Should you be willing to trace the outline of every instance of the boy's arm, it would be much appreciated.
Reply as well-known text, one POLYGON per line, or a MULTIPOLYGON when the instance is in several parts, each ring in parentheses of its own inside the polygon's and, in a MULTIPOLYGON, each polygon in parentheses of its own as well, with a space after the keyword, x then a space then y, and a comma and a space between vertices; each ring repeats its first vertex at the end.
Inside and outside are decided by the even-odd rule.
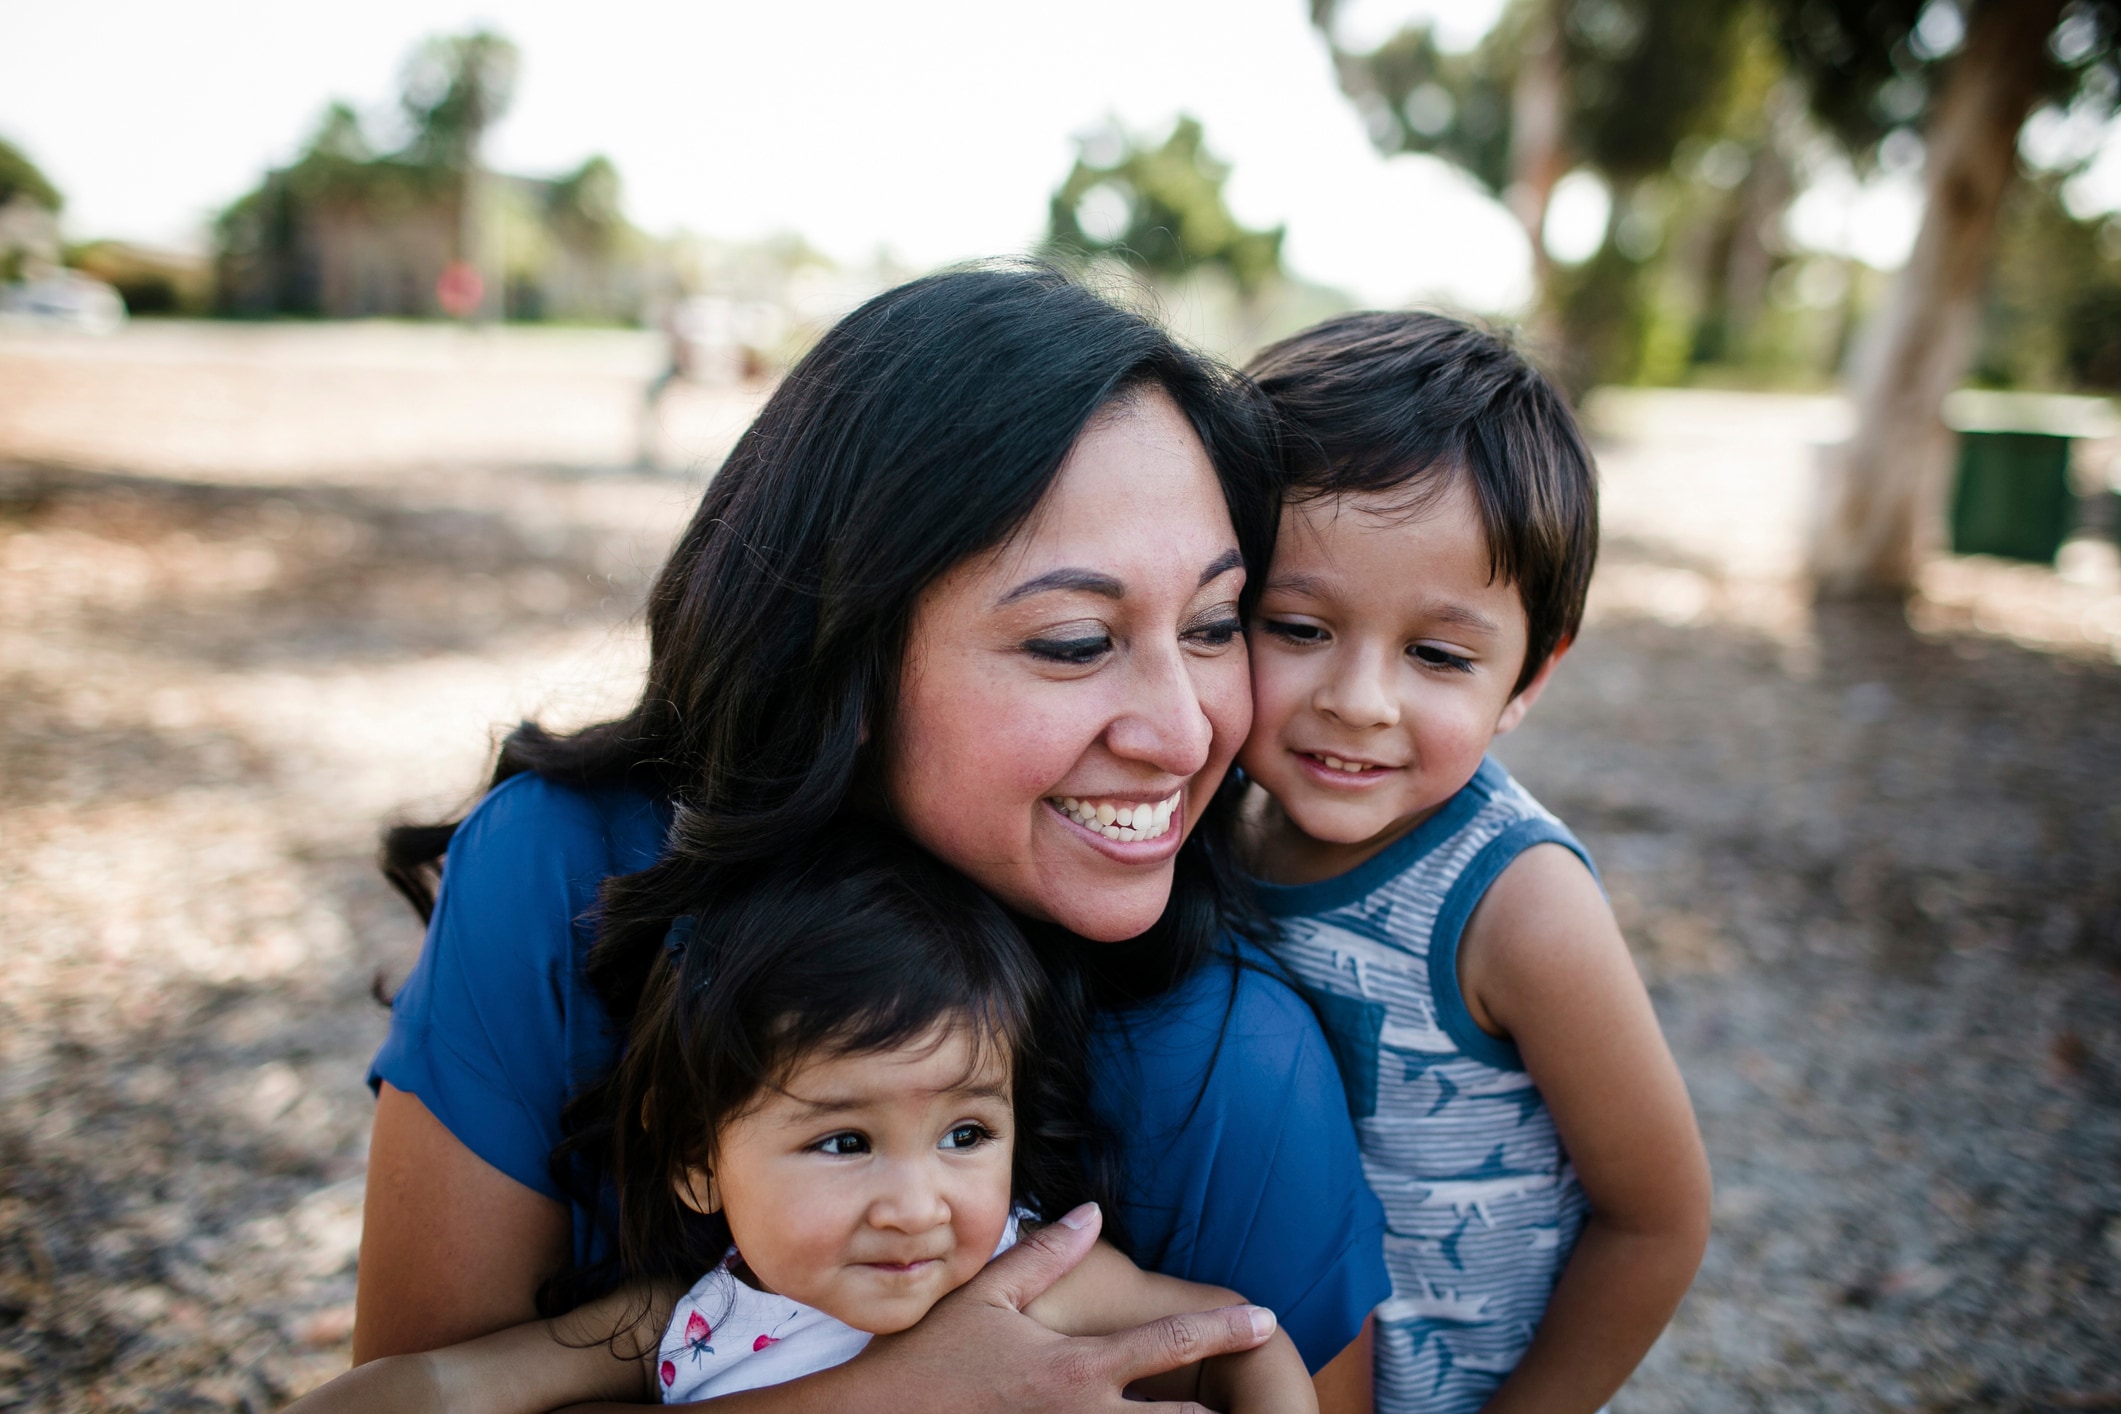
POLYGON ((1475 1021, 1514 1040, 1549 1110, 1590 1202, 1590 1215, 1524 1359, 1486 1405, 1487 1412, 1597 1410, 1624 1383, 1664 1328, 1695 1275, 1708 1239, 1711 1179, 1691 1105, 1630 955, 1597 883, 1579 859, 1559 845, 1540 845, 1528 850, 1501 873, 1469 921, 1460 954, 1460 982, 1475 1021))
MULTIPOLYGON (((1027 1313, 1057 1333, 1074 1336, 1104 1335, 1173 1314, 1210 1310, 1243 1303, 1244 1298, 1233 1292, 1142 1270, 1115 1249, 1100 1241, 1081 1263, 1025 1309, 1027 1313)), ((1133 1390, 1154 1400, 1195 1400, 1224 1414, 1312 1414, 1317 1408, 1312 1382, 1291 1339, 1278 1328, 1262 1346, 1238 1354, 1213 1357, 1136 1383, 1133 1390)))
POLYGON ((619 1291, 559 1318, 531 1322, 435 1351, 388 1357, 359 1366, 290 1405, 285 1414, 535 1414, 587 1400, 653 1400, 652 1358, 674 1298, 619 1291))

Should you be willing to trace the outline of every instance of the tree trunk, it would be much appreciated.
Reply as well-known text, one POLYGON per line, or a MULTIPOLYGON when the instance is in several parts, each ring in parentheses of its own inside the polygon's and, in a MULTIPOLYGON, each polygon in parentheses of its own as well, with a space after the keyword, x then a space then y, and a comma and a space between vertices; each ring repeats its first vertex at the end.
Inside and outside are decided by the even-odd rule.
POLYGON ((1552 304, 1554 264, 1544 244, 1543 226, 1554 187, 1565 173, 1568 159, 1564 126, 1567 93, 1560 41, 1550 13, 1543 9, 1525 40, 1523 64, 1511 91, 1510 181, 1503 197, 1525 231, 1533 266, 1535 339, 1552 340, 1559 332, 1552 304))
POLYGON ((1851 376, 1858 420, 1853 437, 1828 455, 1822 507, 1811 551, 1818 592, 1825 596, 1904 595, 1925 558, 1940 546, 1952 441, 1940 418, 1943 399, 1963 375, 1972 356, 1999 209, 2015 173, 2017 135, 2037 95, 2046 42, 2059 18, 2063 0, 1985 0, 1971 16, 1964 50, 1952 64, 1926 135, 1926 207, 1914 250, 1858 354, 1851 376))

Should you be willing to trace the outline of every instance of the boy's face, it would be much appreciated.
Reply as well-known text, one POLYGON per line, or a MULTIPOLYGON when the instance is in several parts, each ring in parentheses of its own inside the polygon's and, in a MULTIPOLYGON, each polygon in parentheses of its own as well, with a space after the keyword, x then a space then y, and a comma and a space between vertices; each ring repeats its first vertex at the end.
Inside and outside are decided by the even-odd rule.
POLYGON ((762 1286, 877 1335, 913 1326, 936 1301, 977 1274, 996 1251, 1011 1208, 1013 1116, 1005 1041, 974 1047, 963 1024, 887 1052, 822 1057, 801 1065, 779 1089, 767 1089, 752 1108, 722 1127, 713 1175, 695 1169, 679 1197, 701 1210, 724 1209, 744 1264, 762 1286))
POLYGON ((1291 825, 1315 842, 1344 848, 1338 867, 1351 867, 1417 823, 1470 781, 1493 737, 1514 727, 1544 684, 1545 674, 1513 696, 1527 650, 1528 620, 1516 587, 1490 575, 1487 542, 1466 479, 1454 475, 1448 488, 1413 515, 1380 496, 1331 498, 1285 508, 1276 553, 1250 636, 1255 720, 1239 762, 1274 798, 1291 825))

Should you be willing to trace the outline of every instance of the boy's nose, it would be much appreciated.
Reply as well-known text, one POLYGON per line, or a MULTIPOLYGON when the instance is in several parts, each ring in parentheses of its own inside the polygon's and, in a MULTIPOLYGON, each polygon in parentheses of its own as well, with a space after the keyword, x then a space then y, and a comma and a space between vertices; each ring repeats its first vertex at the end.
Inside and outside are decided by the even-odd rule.
POLYGON ((1325 677, 1313 699, 1316 709, 1349 727, 1370 728, 1396 725, 1400 716, 1399 701, 1390 688, 1389 671, 1371 652, 1353 655, 1336 671, 1325 677))

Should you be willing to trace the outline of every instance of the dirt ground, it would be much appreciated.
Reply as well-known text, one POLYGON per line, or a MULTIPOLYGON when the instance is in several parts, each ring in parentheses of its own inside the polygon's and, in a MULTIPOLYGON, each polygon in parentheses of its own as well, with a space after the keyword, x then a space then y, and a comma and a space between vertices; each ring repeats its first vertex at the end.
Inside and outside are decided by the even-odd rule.
MULTIPOLYGON (((200 331, 165 325, 102 343, 0 339, 0 1410, 267 1410, 345 1367, 369 1104, 361 1074, 386 1025, 370 986, 404 975, 420 935, 371 867, 376 823, 458 807, 477 784, 495 728, 527 713, 580 722, 624 699, 641 657, 634 607, 698 480, 631 471, 637 390, 654 351, 594 336, 458 344, 417 330, 200 331)), ((1617 1410, 2121 1410, 2121 575, 2106 545, 2073 546, 2063 572, 1947 560, 1908 611, 1810 607, 1794 576, 1811 451, 1845 415, 1832 400, 1642 393, 1596 403, 1609 525, 1590 626, 1550 695, 1500 754, 1597 855, 1694 1093, 1718 1176, 1716 1239, 1677 1322, 1615 1405, 1617 1410)), ((666 412, 671 461, 711 461, 757 395, 687 392, 666 412)))

